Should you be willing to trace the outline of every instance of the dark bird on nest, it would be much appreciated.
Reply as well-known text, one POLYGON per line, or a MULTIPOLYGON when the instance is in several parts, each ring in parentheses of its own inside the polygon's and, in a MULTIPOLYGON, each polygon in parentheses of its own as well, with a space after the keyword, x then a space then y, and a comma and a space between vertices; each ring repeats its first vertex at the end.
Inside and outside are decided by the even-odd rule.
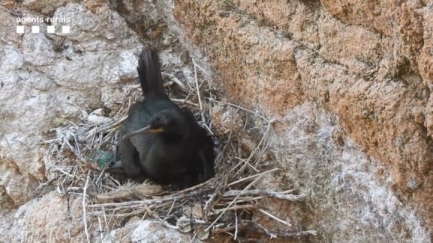
POLYGON ((128 117, 121 126, 119 146, 120 150, 121 166, 128 177, 139 181, 148 178, 159 184, 164 185, 170 184, 180 189, 198 184, 205 181, 214 176, 214 157, 213 141, 207 134, 206 130, 197 123, 193 114, 186 108, 182 109, 170 100, 164 89, 158 56, 153 49, 145 48, 140 55, 137 68, 144 97, 144 101, 135 103, 129 110, 128 117))

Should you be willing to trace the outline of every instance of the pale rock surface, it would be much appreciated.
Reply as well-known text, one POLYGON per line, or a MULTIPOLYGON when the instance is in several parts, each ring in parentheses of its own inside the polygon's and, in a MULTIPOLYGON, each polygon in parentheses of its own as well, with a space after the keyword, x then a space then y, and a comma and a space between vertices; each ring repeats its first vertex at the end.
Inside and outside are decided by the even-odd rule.
POLYGON ((386 168, 375 165, 376 161, 365 154, 352 140, 347 138, 344 131, 338 124, 338 118, 320 109, 317 105, 309 103, 294 107, 282 120, 287 126, 278 126, 276 132, 286 136, 277 136, 271 142, 271 147, 276 150, 277 159, 287 171, 281 174, 281 178, 269 178, 263 189, 270 187, 276 189, 282 187, 286 184, 290 184, 304 193, 311 195, 310 205, 315 205, 299 216, 286 218, 284 211, 290 208, 286 205, 277 203, 273 208, 277 209, 273 214, 295 225, 297 221, 305 222, 320 232, 328 232, 320 237, 320 242, 423 242, 430 237, 428 231, 423 227, 422 222, 416 215, 414 209, 402 203, 387 184, 393 179, 390 173, 386 168), (380 179, 376 177, 378 173, 384 176, 380 179), (307 221, 304 216, 311 214, 307 221))
POLYGON ((60 196, 57 192, 53 191, 46 194, 41 198, 34 199, 19 208, 14 215, 13 224, 10 230, 9 239, 4 242, 83 242, 85 239, 82 217, 82 209, 81 198, 77 197, 60 196))
MULTIPOLYGON (((58 9, 54 15, 69 13, 70 18, 79 17, 95 23, 95 30, 104 30, 113 39, 122 41, 104 42, 99 41, 100 33, 89 30, 80 35, 65 36, 61 43, 57 40, 58 36, 52 35, 26 33, 22 36, 21 45, 6 40, 2 42, 2 61, 0 67, 1 94, 0 99, 3 124, 0 128, 3 136, 0 140, 2 164, 13 168, 6 170, 1 179, 3 187, 8 191, 15 191, 9 195, 18 195, 11 197, 17 207, 32 197, 32 191, 46 176, 45 169, 50 166, 44 158, 47 152, 46 147, 40 144, 43 140, 43 136, 50 130, 71 120, 82 118, 83 110, 91 110, 102 105, 100 87, 110 84, 113 90, 116 84, 134 80, 136 76, 134 64, 141 45, 133 34, 129 33, 125 22, 114 12, 109 12, 113 25, 108 25, 99 19, 108 16, 96 16, 79 4, 70 4, 58 9), (93 43, 101 43, 107 46, 102 52, 95 47, 93 43), (15 193, 16 189, 22 193, 15 193)), ((9 19, 3 23, 13 22, 15 18, 9 14, 9 19)), ((0 9, 3 15, 8 15, 7 9, 0 9)))
MULTIPOLYGON (((159 221, 153 220, 145 220, 134 224, 131 228, 130 233, 129 242, 140 243, 154 243, 165 242, 169 243, 184 242, 195 242, 197 243, 201 241, 191 239, 193 238, 189 235, 180 233, 180 232, 174 229, 168 228, 159 221)), ((112 231, 109 236, 106 237, 103 242, 109 243, 110 242, 118 242, 114 239, 119 239, 119 237, 116 237, 116 231, 112 231)))

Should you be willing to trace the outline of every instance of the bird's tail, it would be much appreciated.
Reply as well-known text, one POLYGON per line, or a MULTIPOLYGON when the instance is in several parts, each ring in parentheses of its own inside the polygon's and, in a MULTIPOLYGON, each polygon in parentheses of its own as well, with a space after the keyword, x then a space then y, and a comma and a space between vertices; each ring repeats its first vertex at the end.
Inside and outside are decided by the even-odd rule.
POLYGON ((148 48, 144 48, 140 55, 137 68, 144 97, 147 97, 155 95, 166 95, 163 85, 159 60, 158 55, 154 49, 148 48))

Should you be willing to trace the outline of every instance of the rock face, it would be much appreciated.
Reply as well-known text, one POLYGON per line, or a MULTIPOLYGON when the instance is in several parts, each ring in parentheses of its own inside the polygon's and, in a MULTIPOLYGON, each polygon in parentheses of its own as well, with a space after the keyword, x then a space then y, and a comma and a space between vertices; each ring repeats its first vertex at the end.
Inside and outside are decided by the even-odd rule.
MULTIPOLYGON (((1 151, 1 164, 3 171, 0 183, 5 192, 2 197, 9 199, 13 206, 19 206, 26 202, 34 196, 34 190, 40 182, 46 180, 46 168, 50 166, 45 160, 47 153, 46 146, 41 146, 42 138, 49 130, 74 119, 82 118, 86 110, 99 107, 103 104, 101 97, 102 89, 93 89, 102 86, 109 86, 105 92, 116 89, 116 85, 135 78, 135 71, 136 55, 140 49, 140 43, 128 31, 127 25, 119 15, 114 12, 105 11, 106 15, 96 16, 83 6, 75 4, 71 4, 64 7, 59 7, 53 16, 67 16, 94 22, 94 31, 89 31, 84 34, 78 23, 72 23, 71 30, 77 30, 77 34, 72 33, 69 38, 63 39, 56 35, 34 34, 29 31, 31 24, 26 24, 27 32, 21 36, 16 33, 14 28, 1 28, 10 32, 6 40, 0 42, 1 62, 0 76, 1 88, 0 102, 2 106, 1 113, 2 124, 0 128, 2 136, 0 141, 1 151), (103 25, 109 17, 111 22, 109 28, 103 25), (97 51, 98 47, 104 48, 104 52, 97 51), (114 54, 109 50, 117 50, 114 54), (107 41, 97 41, 101 38, 107 41)), ((16 18, 10 14, 11 10, 0 8, 0 15, 4 19, 2 23, 8 27, 15 25, 16 18)), ((47 27, 41 24, 41 30, 47 27)))
MULTIPOLYGON (((213 83, 221 87, 228 99, 276 119, 269 149, 275 152, 275 164, 288 170, 279 177, 269 179, 269 187, 282 187, 284 183, 294 185, 309 193, 311 200, 302 215, 307 226, 320 231, 319 235, 308 240, 316 242, 431 242, 433 230, 433 97, 433 14, 431 1, 363 1, 359 0, 231 1, 194 0, 178 1, 109 1, 88 0, 36 1, 26 0, 20 5, 14 1, 0 2, 0 182, 1 228, 0 241, 15 242, 43 238, 53 242, 81 241, 86 238, 76 220, 79 216, 78 206, 71 222, 66 215, 67 206, 50 207, 50 201, 63 200, 53 191, 36 200, 38 184, 47 180, 47 170, 53 166, 47 158, 47 147, 42 143, 52 129, 87 117, 91 111, 103 107, 115 110, 127 94, 126 86, 134 84, 137 55, 144 42, 159 47, 163 64, 174 68, 178 79, 194 81, 185 53, 189 53, 207 71, 212 70, 213 83), (44 34, 47 23, 37 23, 43 31, 37 35, 28 31, 32 23, 25 23, 26 33, 16 34, 17 16, 22 17, 67 17, 71 19, 71 33, 44 34), (56 222, 46 222, 50 209, 65 217, 57 217, 56 222), (20 229, 22 238, 10 238, 20 229)), ((130 240, 141 241, 140 235, 133 233, 130 240)), ((151 228, 151 221, 138 226, 151 228)))
POLYGON ((13 232, 5 242, 47 242, 51 241, 62 242, 84 242, 85 236, 82 234, 83 230, 83 226, 81 218, 82 213, 81 200, 77 198, 70 201, 65 197, 60 197, 56 191, 47 193, 43 198, 33 200, 19 208, 15 214, 12 228, 9 230, 13 232))
MULTIPOLYGON (((415 215, 426 222, 422 225, 431 231, 433 227, 432 197, 433 193, 433 152, 431 118, 431 39, 432 33, 431 6, 419 1, 384 1, 379 4, 372 1, 227 1, 220 3, 213 1, 181 1, 173 10, 174 17, 183 27, 188 41, 204 50, 226 92, 232 97, 242 97, 242 103, 258 108, 269 116, 280 120, 276 130, 283 131, 289 125, 284 118, 290 110, 312 100, 321 108, 337 115, 340 124, 349 138, 359 145, 362 150, 376 160, 369 163, 381 169, 376 173, 377 179, 390 186, 392 191, 402 203, 416 211, 415 215)), ((297 139, 289 136, 286 140, 297 139)), ((290 162, 285 165, 290 167, 290 162)))

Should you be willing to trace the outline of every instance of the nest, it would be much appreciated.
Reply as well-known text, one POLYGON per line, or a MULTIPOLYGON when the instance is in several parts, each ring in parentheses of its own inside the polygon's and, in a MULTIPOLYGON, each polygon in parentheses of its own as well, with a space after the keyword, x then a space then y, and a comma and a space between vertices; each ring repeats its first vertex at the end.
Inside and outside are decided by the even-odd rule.
POLYGON ((305 200, 305 195, 295 193, 294 189, 283 191, 261 190, 257 185, 263 177, 278 170, 277 168, 269 169, 270 166, 263 162, 264 158, 272 156, 267 150, 269 136, 273 122, 258 113, 231 103, 219 100, 218 92, 207 81, 199 82, 198 68, 202 71, 201 76, 206 81, 206 73, 194 63, 195 85, 184 84, 173 76, 168 75, 172 81, 166 83, 173 101, 181 106, 188 107, 196 116, 200 124, 212 134, 216 145, 215 177, 201 184, 185 190, 172 192, 150 182, 140 184, 128 183, 122 185, 105 170, 109 164, 118 159, 118 128, 127 115, 129 107, 137 100, 141 99, 140 85, 132 85, 123 103, 117 111, 112 111, 108 117, 99 109, 87 116, 86 120, 79 124, 71 123, 64 127, 55 129, 57 138, 47 141, 50 145, 50 156, 53 166, 48 169, 49 181, 57 185, 57 190, 64 195, 82 195, 83 219, 84 227, 88 242, 91 237, 89 232, 97 232, 102 241, 105 233, 122 226, 132 218, 137 216, 141 219, 151 218, 160 221, 166 226, 184 232, 189 232, 196 238, 203 240, 218 236, 238 240, 252 232, 256 235, 273 238, 280 237, 297 237, 317 234, 314 230, 290 232, 286 230, 290 224, 266 211, 259 202, 266 197, 289 201, 305 200), (282 226, 274 229, 266 228, 252 218, 255 213, 262 213, 282 226))

